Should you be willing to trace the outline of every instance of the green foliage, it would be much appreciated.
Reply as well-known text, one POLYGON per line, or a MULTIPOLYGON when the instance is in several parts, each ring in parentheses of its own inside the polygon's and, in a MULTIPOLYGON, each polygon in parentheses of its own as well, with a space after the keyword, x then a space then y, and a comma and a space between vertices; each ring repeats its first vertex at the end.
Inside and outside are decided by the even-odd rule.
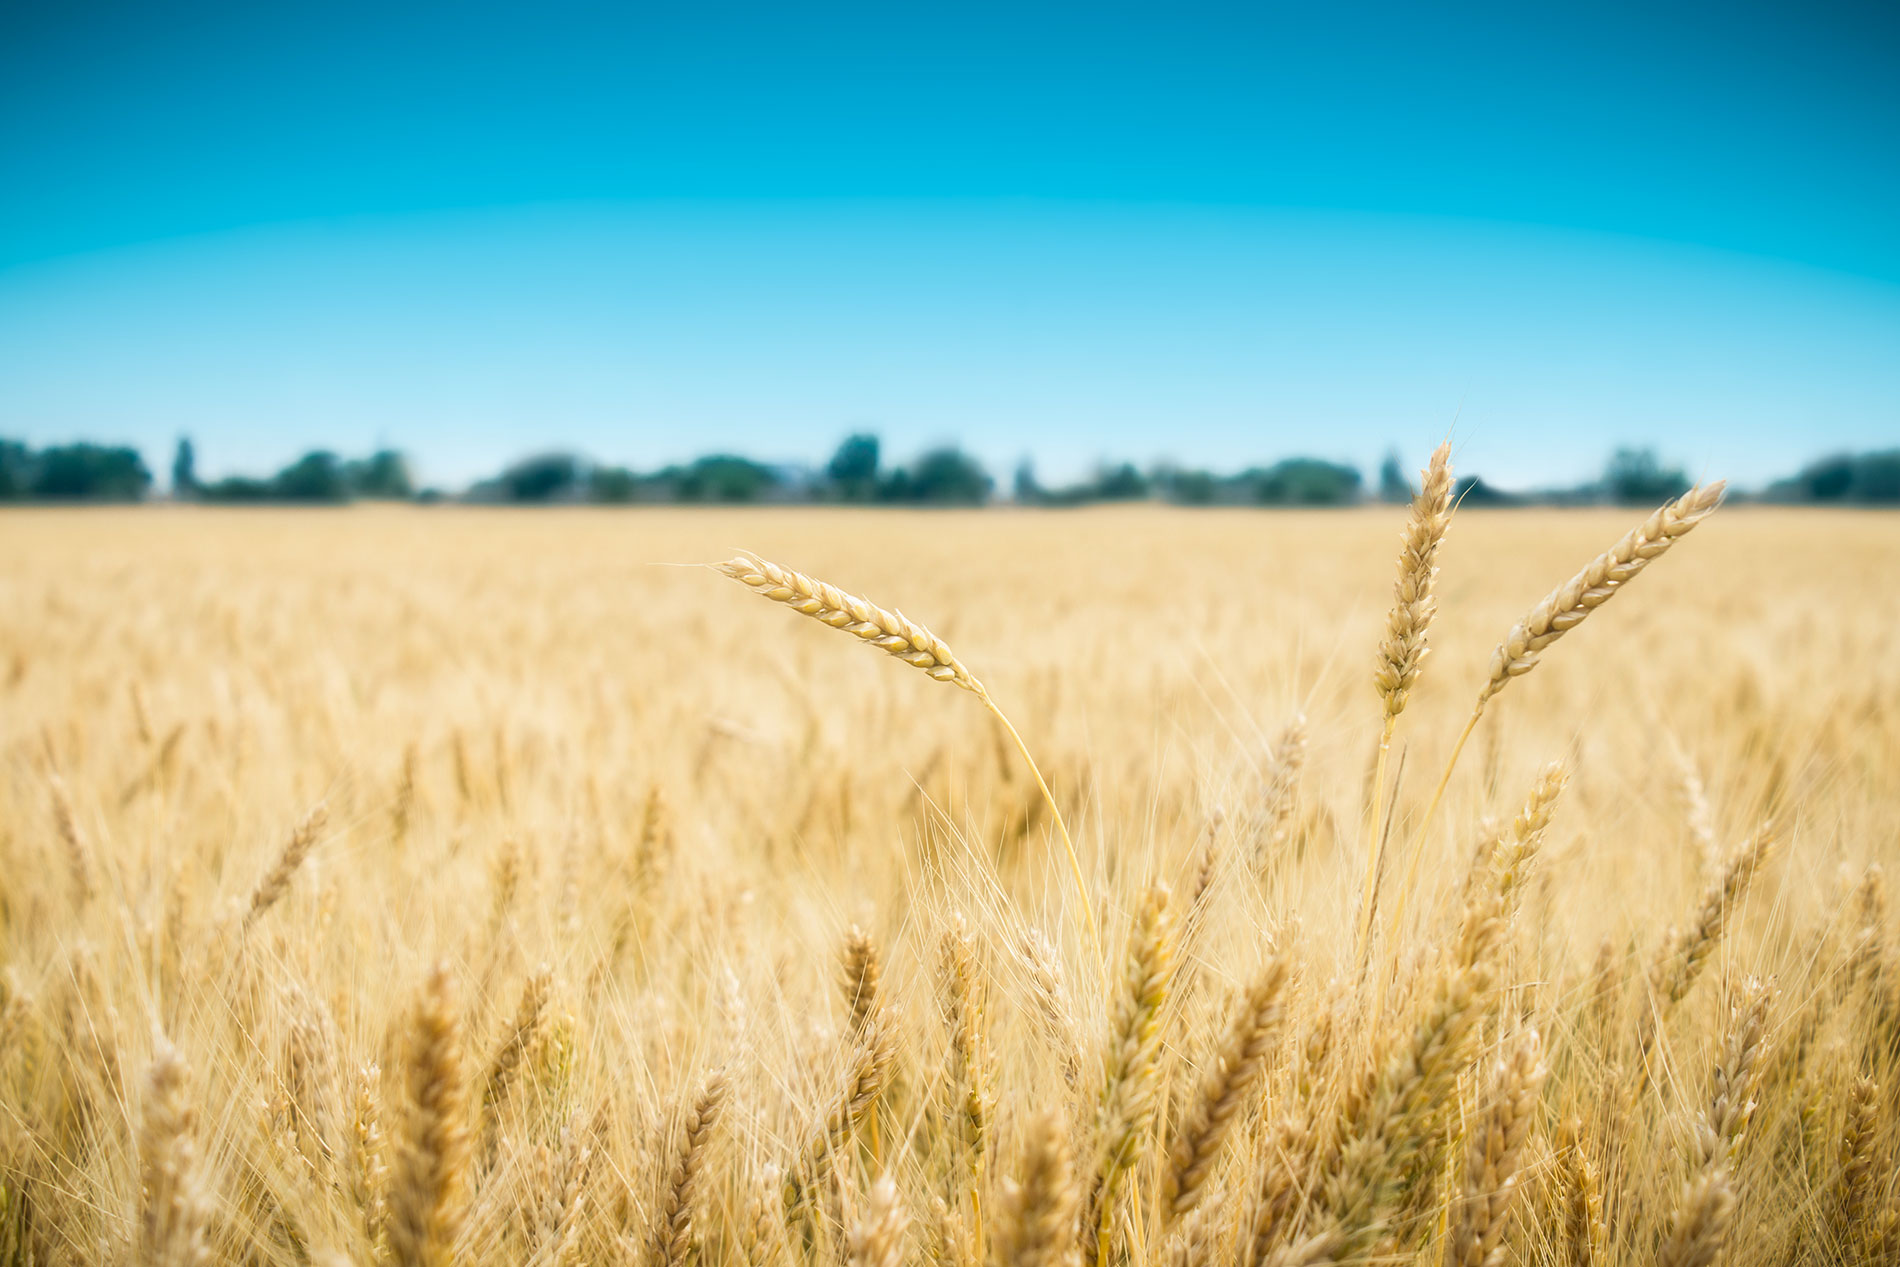
POLYGON ((1081 505, 1099 502, 1141 500, 1149 496, 1155 483, 1130 463, 1100 467, 1091 479, 1058 488, 1045 488, 1036 480, 1032 465, 1025 461, 1016 472, 1014 495, 1019 504, 1060 507, 1081 505))
POLYGON ((1222 495, 1221 481, 1213 474, 1204 470, 1167 467, 1157 471, 1153 482, 1159 495, 1168 501, 1179 505, 1202 506, 1214 504, 1222 495))
POLYGON ((1379 499, 1387 504, 1400 505, 1409 503, 1416 492, 1409 479, 1397 453, 1393 451, 1386 455, 1381 465, 1379 479, 1379 499))
POLYGON ((273 481, 242 476, 230 476, 199 487, 198 497, 208 503, 236 504, 269 502, 276 499, 273 481))
POLYGON ((345 480, 351 495, 374 500, 408 500, 416 494, 411 471, 406 456, 396 450, 384 449, 374 453, 368 458, 347 463, 344 469, 345 480))
POLYGON ((502 500, 519 503, 544 503, 560 500, 572 500, 581 480, 581 462, 575 455, 564 453, 546 453, 525 458, 506 468, 495 482, 502 500))
POLYGON ((1015 502, 1022 505, 1033 505, 1042 504, 1045 496, 1045 491, 1036 477, 1033 463, 1029 459, 1025 459, 1017 465, 1012 482, 1012 497, 1015 502))
MULTIPOLYGON (((235 504, 285 503, 318 504, 341 504, 362 496, 374 499, 408 499, 414 493, 406 457, 392 450, 382 450, 363 460, 346 461, 326 449, 308 452, 267 479, 233 475, 208 484, 198 484, 194 476, 191 486, 200 500, 210 503, 235 504)), ((174 493, 179 492, 174 461, 174 493)))
POLYGON ((1609 459, 1602 481, 1605 494, 1609 499, 1620 504, 1655 506, 1675 499, 1688 489, 1692 483, 1680 468, 1666 468, 1661 465, 1654 450, 1620 448, 1609 459))
POLYGON ((196 471, 195 448, 190 438, 181 436, 177 443, 171 469, 171 490, 174 498, 184 499, 196 496, 199 486, 196 471))
POLYGON ((1856 455, 1842 454, 1829 456, 1808 465, 1794 476, 1771 485, 1766 494, 1769 500, 1827 504, 1900 505, 1900 450, 1886 450, 1856 455))
POLYGON ((34 454, 20 446, 11 460, 19 465, 9 483, 22 471, 26 474, 25 495, 38 499, 90 501, 136 501, 142 498, 153 478, 135 448, 79 443, 43 449, 34 454))
POLYGON ((949 505, 981 505, 988 500, 994 483, 986 470, 973 458, 952 447, 934 450, 921 455, 912 466, 897 469, 879 486, 880 500, 898 503, 949 505))
POLYGON ((312 451, 281 470, 272 482, 275 493, 281 500, 297 502, 339 503, 349 500, 351 490, 341 462, 335 454, 327 451, 312 451))
POLYGON ((1520 504, 1520 499, 1503 492, 1488 484, 1480 476, 1470 475, 1457 480, 1454 486, 1453 498, 1454 504, 1461 508, 1490 506, 1494 507, 1520 504))
POLYGON ((660 483, 668 488, 674 500, 691 502, 742 503, 758 501, 779 485, 779 476, 771 468, 744 458, 730 455, 714 455, 702 458, 683 468, 671 468, 661 473, 660 483))
POLYGON ((595 467, 588 473, 588 500, 602 504, 626 504, 635 501, 639 495, 641 483, 640 477, 625 467, 614 466, 610 467, 595 467))
POLYGON ((30 496, 33 474, 33 456, 29 448, 20 442, 0 438, 0 500, 19 500, 30 496))
POLYGON ((837 496, 844 501, 863 501, 871 499, 876 493, 880 468, 880 442, 874 434, 859 433, 848 436, 839 446, 826 466, 825 474, 837 496))
POLYGON ((1144 500, 1149 494, 1149 481, 1132 464, 1124 463, 1116 467, 1106 468, 1098 473, 1095 485, 1095 494, 1101 500, 1114 501, 1144 500))
POLYGON ((1359 499, 1362 476, 1356 468, 1312 458, 1291 458, 1263 470, 1248 471, 1241 479, 1250 487, 1251 500, 1268 505, 1305 506, 1336 506, 1352 504, 1359 499))

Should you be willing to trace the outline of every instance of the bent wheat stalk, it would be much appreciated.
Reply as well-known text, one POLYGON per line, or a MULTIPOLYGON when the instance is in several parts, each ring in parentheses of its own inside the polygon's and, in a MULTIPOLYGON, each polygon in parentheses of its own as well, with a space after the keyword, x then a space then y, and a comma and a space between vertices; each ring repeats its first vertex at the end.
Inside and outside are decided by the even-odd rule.
POLYGON ((1019 733, 982 684, 932 632, 897 611, 886 609, 804 574, 745 553, 714 567, 762 596, 857 637, 939 681, 949 682, 974 694, 1006 730, 1027 765, 1051 811, 1065 849, 1098 965, 1102 963, 1101 943, 1092 902, 1067 825, 1037 763, 1019 733))
POLYGON ((1727 482, 1719 480, 1706 485, 1698 485, 1659 509, 1564 584, 1547 595, 1516 624, 1494 650, 1487 679, 1462 730, 1416 829, 1409 851, 1415 857, 1464 747, 1484 714, 1488 702, 1514 678, 1529 672, 1538 663, 1541 652, 1616 594, 1626 584, 1721 505, 1727 482))
POLYGON ((1384 716, 1368 813, 1366 876, 1361 910, 1360 949, 1362 959, 1371 934, 1376 901, 1383 790, 1392 738, 1428 652, 1427 632, 1437 610, 1433 589, 1437 573, 1436 554, 1448 530, 1453 507, 1449 441, 1438 446, 1421 474, 1421 485, 1402 536, 1394 603, 1388 617, 1387 635, 1380 645, 1374 682, 1381 694, 1384 716))

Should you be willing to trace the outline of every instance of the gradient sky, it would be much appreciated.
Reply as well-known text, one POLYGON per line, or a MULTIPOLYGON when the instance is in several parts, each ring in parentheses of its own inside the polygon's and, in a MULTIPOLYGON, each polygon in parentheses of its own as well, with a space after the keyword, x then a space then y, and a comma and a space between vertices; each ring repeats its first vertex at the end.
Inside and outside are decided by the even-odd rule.
POLYGON ((1694 471, 1758 481, 1825 450, 1900 444, 1900 25, 1890 5, 693 5, 48 4, 0 5, 0 432, 44 443, 82 436, 136 442, 161 470, 179 432, 195 436, 206 472, 266 468, 309 448, 405 447, 430 479, 456 484, 535 447, 568 446, 641 467, 716 449, 819 460, 847 429, 879 430, 894 456, 958 439, 1003 470, 1025 453, 1058 478, 1112 455, 1237 466, 1299 450, 1371 464, 1392 444, 1416 460, 1455 422, 1462 464, 1506 484, 1579 477, 1618 442, 1652 442, 1694 471))

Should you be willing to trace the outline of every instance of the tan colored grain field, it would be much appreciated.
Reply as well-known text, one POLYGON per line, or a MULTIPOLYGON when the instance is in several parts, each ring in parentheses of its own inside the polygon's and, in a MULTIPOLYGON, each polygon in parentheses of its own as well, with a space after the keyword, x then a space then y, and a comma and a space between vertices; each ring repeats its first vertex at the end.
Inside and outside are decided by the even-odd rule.
POLYGON ((1385 706, 1374 683, 1406 513, 704 511, 40 511, 0 518, 0 1263, 707 1264, 1637 1264, 1900 1263, 1900 970, 1880 867, 1900 859, 1900 518, 1731 506, 1680 538, 1490 700, 1429 820, 1431 792, 1514 621, 1645 518, 1642 511, 1457 512, 1437 556, 1436 617, 1372 799, 1385 706), (981 699, 758 596, 708 567, 745 548, 930 626, 1022 733, 1072 834, 1087 906, 1030 767, 981 699))

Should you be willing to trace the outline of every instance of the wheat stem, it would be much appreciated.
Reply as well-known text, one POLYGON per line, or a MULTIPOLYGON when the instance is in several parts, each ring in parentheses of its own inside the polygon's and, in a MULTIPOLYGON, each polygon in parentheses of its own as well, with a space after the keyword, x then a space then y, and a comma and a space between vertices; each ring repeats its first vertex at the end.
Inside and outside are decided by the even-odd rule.
POLYGON ((1053 816, 1072 870, 1096 962, 1106 972, 1093 904, 1066 821, 1038 765, 1022 737, 985 688, 937 636, 897 611, 886 609, 809 576, 747 553, 714 567, 764 597, 855 636, 939 680, 949 682, 975 694, 1006 730, 1029 768, 1053 816))

